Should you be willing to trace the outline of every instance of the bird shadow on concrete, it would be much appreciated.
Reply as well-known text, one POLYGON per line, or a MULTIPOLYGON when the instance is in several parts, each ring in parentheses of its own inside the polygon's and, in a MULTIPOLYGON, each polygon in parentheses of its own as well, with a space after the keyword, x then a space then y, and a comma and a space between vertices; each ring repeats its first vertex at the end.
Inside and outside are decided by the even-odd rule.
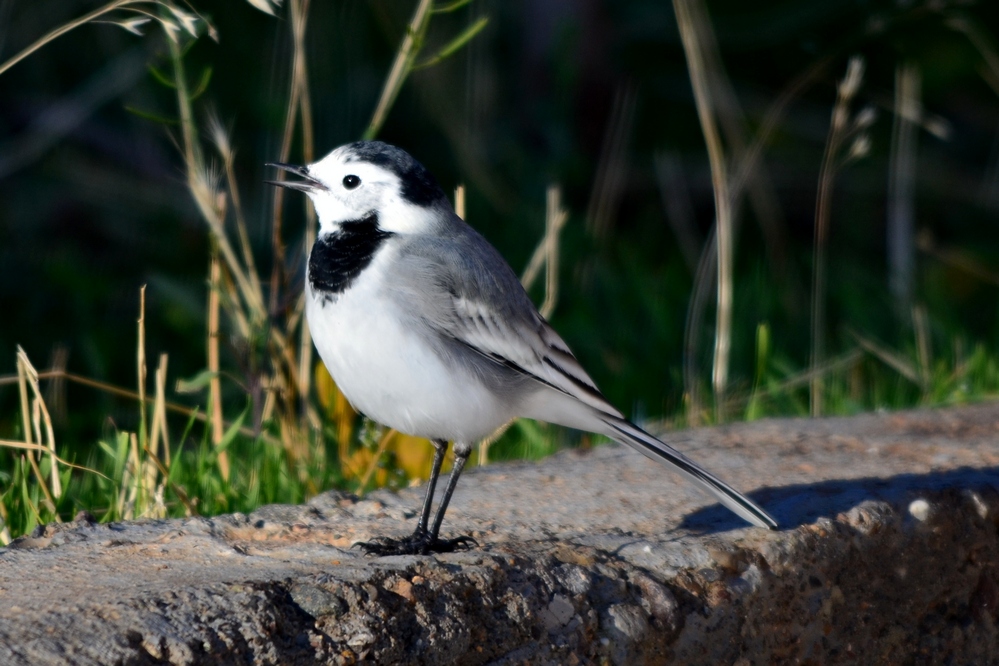
MULTIPOLYGON (((774 488, 764 488, 748 494, 753 500, 768 511, 778 522, 780 529, 792 529, 801 525, 814 523, 820 517, 834 518, 866 501, 884 501, 896 506, 903 506, 923 495, 955 490, 999 491, 999 467, 984 468, 961 468, 949 471, 924 474, 904 474, 888 477, 867 477, 845 480, 832 480, 811 484, 803 484, 774 488)), ((719 504, 715 504, 696 511, 686 516, 678 527, 700 534, 716 533, 745 527, 744 521, 719 504)))

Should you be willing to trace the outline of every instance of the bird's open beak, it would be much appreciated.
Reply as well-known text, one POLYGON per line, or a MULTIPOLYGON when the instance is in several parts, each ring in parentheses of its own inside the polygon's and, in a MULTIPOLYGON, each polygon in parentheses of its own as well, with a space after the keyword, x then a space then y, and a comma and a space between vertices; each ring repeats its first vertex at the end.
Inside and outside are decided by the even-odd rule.
POLYGON ((292 173, 305 179, 301 181, 281 181, 267 180, 263 182, 273 185, 279 186, 308 193, 318 190, 329 190, 324 184, 317 180, 308 173, 308 167, 281 163, 267 163, 266 166, 273 167, 292 173))

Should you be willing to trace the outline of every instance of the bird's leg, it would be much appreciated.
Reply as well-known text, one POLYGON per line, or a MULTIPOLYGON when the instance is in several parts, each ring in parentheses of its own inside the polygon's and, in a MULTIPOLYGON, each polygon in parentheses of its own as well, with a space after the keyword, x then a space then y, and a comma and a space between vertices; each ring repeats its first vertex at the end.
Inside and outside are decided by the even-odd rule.
POLYGON ((435 439, 430 441, 435 449, 430 475, 426 491, 420 519, 416 530, 414 536, 420 534, 426 534, 428 528, 433 499, 437 482, 446 452, 448 443, 447 440, 435 439))
POLYGON ((460 537, 450 540, 442 540, 437 538, 446 508, 463 467, 472 449, 467 445, 455 444, 455 463, 433 524, 433 530, 428 532, 428 526, 434 493, 447 447, 447 440, 432 440, 435 452, 420 518, 416 529, 410 537, 400 540, 382 537, 370 542, 360 542, 354 545, 361 548, 367 553, 376 555, 425 554, 432 552, 451 552, 459 548, 464 548, 476 543, 471 537, 460 537))
POLYGON ((441 525, 449 503, 457 484, 458 479, 471 452, 471 446, 465 443, 455 442, 454 448, 455 456, 454 464, 449 476, 448 482, 437 510, 432 528, 429 535, 430 539, 430 548, 439 552, 449 552, 459 547, 466 547, 470 544, 478 545, 471 537, 463 536, 448 540, 442 540, 438 538, 441 525))

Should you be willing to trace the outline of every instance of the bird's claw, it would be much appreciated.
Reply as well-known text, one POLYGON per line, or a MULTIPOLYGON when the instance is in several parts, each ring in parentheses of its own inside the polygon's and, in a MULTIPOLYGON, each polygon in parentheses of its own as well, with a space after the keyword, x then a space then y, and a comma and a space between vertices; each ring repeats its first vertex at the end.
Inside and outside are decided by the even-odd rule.
POLYGON ((399 555, 424 555, 432 553, 448 553, 460 550, 467 550, 480 545, 470 536, 461 536, 451 539, 432 538, 427 532, 419 531, 404 539, 393 539, 386 537, 380 537, 367 542, 358 542, 352 545, 361 549, 368 555, 380 556, 399 555))

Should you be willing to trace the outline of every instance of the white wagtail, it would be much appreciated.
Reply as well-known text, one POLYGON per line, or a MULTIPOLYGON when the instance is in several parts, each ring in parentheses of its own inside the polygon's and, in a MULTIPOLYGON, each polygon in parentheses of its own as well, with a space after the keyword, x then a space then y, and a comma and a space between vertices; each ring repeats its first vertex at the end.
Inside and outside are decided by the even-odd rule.
POLYGON ((516 417, 526 417, 605 435, 665 463, 719 499, 726 507, 756 526, 775 528, 777 524, 763 509, 662 441, 625 419, 603 396, 562 339, 536 310, 513 270, 489 242, 457 216, 434 176, 405 151, 379 141, 362 141, 341 146, 316 163, 306 166, 269 164, 299 176, 301 180, 268 182, 307 193, 314 205, 321 227, 309 257, 306 281, 306 313, 316 348, 339 388, 358 411, 401 432, 430 439, 436 449, 417 531, 406 540, 383 539, 360 545, 373 554, 445 552, 474 543, 470 538, 440 539, 439 532, 447 506, 473 445, 516 417), (435 487, 449 440, 454 442, 455 463, 432 524, 429 520, 435 487))

